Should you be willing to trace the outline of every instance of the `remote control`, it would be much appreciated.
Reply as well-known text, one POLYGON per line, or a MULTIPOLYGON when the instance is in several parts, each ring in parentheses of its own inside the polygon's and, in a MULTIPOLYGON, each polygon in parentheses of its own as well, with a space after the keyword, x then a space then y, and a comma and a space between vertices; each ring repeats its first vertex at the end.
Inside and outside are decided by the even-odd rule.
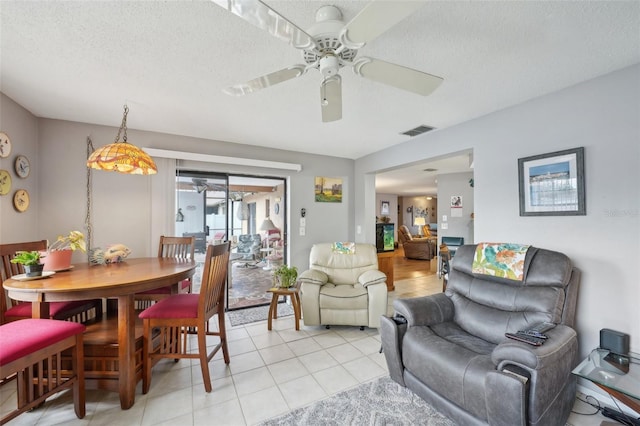
POLYGON ((523 334, 513 333, 505 333, 505 336, 512 339, 536 346, 539 346, 543 344, 545 340, 541 338, 536 337, 523 334))
POLYGON ((517 334, 522 334, 539 338, 546 339, 549 337, 544 334, 540 333, 536 331, 528 330, 521 330, 516 333, 517 334))
POLYGON ((543 333, 555 327, 556 325, 552 323, 547 322, 543 322, 541 323, 535 324, 526 331, 532 331, 540 333, 543 333))

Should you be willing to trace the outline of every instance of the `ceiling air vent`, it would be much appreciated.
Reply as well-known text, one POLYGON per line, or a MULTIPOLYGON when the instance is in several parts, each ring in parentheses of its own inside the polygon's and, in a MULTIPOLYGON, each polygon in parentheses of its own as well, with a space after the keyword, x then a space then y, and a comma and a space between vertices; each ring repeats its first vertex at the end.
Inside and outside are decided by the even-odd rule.
POLYGON ((420 134, 425 133, 434 129, 434 127, 432 127, 425 125, 421 125, 419 126, 414 128, 407 131, 401 133, 401 134, 406 135, 412 137, 416 136, 420 134))

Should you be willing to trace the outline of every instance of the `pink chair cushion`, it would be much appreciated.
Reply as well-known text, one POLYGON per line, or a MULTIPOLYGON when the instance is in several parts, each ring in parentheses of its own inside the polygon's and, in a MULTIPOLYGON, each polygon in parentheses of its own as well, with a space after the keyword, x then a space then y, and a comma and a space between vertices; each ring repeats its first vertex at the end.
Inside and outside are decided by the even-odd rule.
MULTIPOLYGON (((85 305, 90 302, 86 300, 82 301, 56 302, 50 303, 49 309, 51 317, 56 317, 60 313, 65 311, 74 309, 81 306, 85 305)), ((5 317, 15 317, 30 318, 32 315, 32 306, 30 302, 23 302, 13 306, 5 312, 5 317)))
POLYGON ((15 360, 40 350, 69 337, 78 334, 83 333, 86 327, 82 324, 66 321, 43 319, 25 319, 7 323, 0 326, 0 333, 3 343, 0 347, 0 366, 3 366, 15 360))
POLYGON ((162 318, 166 319, 171 318, 197 318, 197 314, 199 294, 177 294, 165 299, 161 300, 143 311, 138 316, 143 319, 148 318, 162 318))
MULTIPOLYGON (((167 286, 161 288, 149 290, 139 293, 137 294, 171 294, 171 287, 173 286, 167 286)), ((181 289, 183 290, 189 288, 190 284, 191 284, 190 280, 186 279, 188 280, 183 280, 181 283, 181 289)))

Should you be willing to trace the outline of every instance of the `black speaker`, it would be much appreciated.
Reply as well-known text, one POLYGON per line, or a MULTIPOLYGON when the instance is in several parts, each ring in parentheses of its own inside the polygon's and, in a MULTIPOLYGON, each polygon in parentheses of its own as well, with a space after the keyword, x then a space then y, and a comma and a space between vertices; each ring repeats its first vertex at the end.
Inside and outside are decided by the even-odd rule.
POLYGON ((600 329, 600 348, 609 350, 613 353, 621 355, 627 355, 629 351, 629 335, 624 333, 609 329, 600 329))

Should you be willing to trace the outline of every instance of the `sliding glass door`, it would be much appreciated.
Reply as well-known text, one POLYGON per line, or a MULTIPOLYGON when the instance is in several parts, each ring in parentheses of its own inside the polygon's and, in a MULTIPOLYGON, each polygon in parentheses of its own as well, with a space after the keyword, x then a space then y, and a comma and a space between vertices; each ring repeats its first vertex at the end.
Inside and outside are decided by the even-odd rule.
MULTIPOLYGON (((232 248, 227 299, 227 309, 235 309, 270 303, 270 294, 265 292, 272 286, 272 269, 279 264, 286 263, 287 250, 286 221, 286 181, 280 178, 212 173, 180 170, 177 174, 176 213, 176 235, 192 235, 196 237, 196 259, 202 258, 208 244, 230 241, 232 248)), ((199 288, 200 275, 196 276, 195 288, 199 288)))

